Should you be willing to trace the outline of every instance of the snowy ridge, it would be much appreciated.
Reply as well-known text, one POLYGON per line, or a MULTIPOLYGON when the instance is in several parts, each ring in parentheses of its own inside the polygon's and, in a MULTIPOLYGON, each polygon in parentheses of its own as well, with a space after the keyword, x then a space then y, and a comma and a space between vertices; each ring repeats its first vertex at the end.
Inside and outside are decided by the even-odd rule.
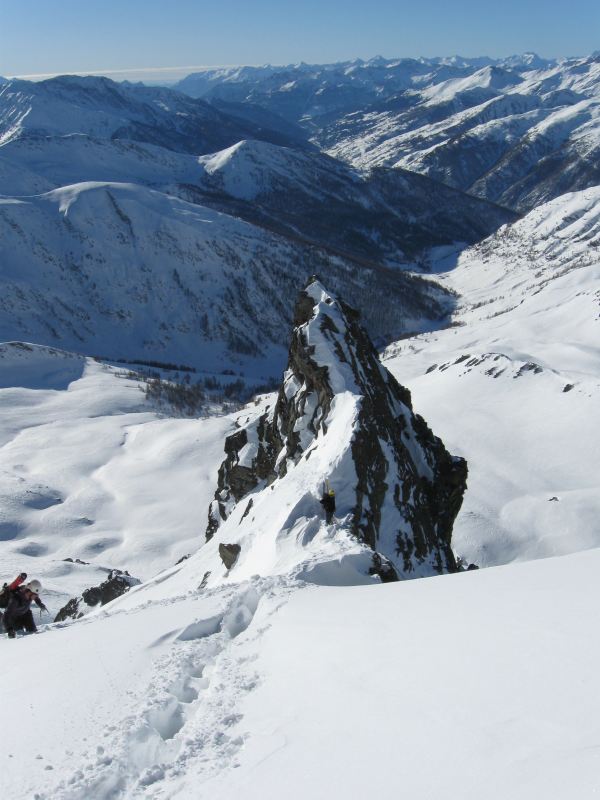
POLYGON ((5 195, 26 196, 81 182, 119 182, 140 184, 246 220, 295 239, 301 237, 345 254, 380 263, 405 264, 433 247, 461 242, 474 243, 515 217, 510 212, 403 170, 360 172, 323 154, 245 139, 224 150, 200 157, 136 141, 98 139, 78 133, 64 136, 19 138, 0 147, 0 185, 5 195))
POLYGON ((588 635, 597 593, 597 552, 512 567, 376 587, 301 587, 272 578, 213 590, 186 587, 162 600, 158 594, 139 608, 126 605, 132 593, 110 608, 73 625, 59 626, 13 646, 2 642, 7 708, 16 709, 29 697, 29 714, 15 714, 13 743, 2 753, 6 791, 19 800, 37 794, 38 800, 146 800, 248 796, 254 800, 285 792, 294 800, 323 793, 386 792, 402 770, 403 782, 417 800, 447 791, 448 781, 460 785, 465 798, 530 798, 532 790, 554 800, 570 796, 592 797, 597 775, 594 747, 598 731, 597 701, 593 688, 600 658, 588 635), (45 664, 46 680, 24 686, 19 668, 23 659, 45 664), (47 733, 35 747, 20 747, 31 728, 47 733), (60 726, 56 722, 56 703, 62 708, 60 726), (94 709, 94 731, 89 730, 90 709, 94 709), (361 752, 365 758, 349 759, 349 752, 361 752), (406 741, 399 754, 391 743, 406 741), (518 769, 506 770, 506 762, 518 763, 518 769), (432 757, 443 769, 430 770, 432 757), (75 654, 94 655, 83 663, 75 654), (382 759, 374 774, 372 762, 382 759))
POLYGON ((169 89, 115 82, 103 77, 61 76, 40 82, 13 80, 0 85, 0 145, 25 137, 51 137, 78 133, 101 139, 117 139, 145 142, 181 152, 199 153, 215 151, 246 137, 266 138, 285 145, 290 140, 284 135, 231 116, 200 100, 195 100, 169 89))

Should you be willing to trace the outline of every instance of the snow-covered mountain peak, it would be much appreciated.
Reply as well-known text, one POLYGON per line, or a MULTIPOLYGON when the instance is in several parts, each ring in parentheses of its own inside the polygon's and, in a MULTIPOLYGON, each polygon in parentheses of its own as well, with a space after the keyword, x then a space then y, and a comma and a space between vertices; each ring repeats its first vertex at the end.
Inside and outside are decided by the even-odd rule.
POLYGON ((422 98, 429 103, 446 103, 451 101, 458 95, 479 90, 486 90, 491 97, 519 84, 524 79, 517 73, 492 65, 487 65, 469 75, 456 78, 451 78, 440 83, 435 83, 421 92, 422 98))
POLYGON ((197 555, 196 571, 202 566, 218 582, 224 578, 222 566, 215 571, 220 546, 232 546, 239 551, 239 561, 231 570, 231 579, 240 580, 255 574, 289 573, 305 576, 317 569, 319 575, 337 571, 343 560, 345 581, 369 580, 369 574, 383 578, 427 576, 456 569, 450 543, 453 522, 461 504, 466 482, 466 462, 449 455, 440 440, 433 435, 422 418, 412 412, 410 394, 380 364, 377 353, 360 323, 358 313, 330 294, 315 277, 298 296, 288 364, 277 400, 241 417, 239 429, 225 440, 226 458, 219 471, 219 486, 209 512, 208 543, 197 555), (325 525, 318 501, 326 486, 336 492, 336 523, 325 525))
POLYGON ((328 178, 340 182, 351 181, 355 173, 352 168, 348 169, 327 156, 274 145, 267 142, 252 139, 240 141, 231 147, 216 153, 200 157, 199 161, 209 179, 209 185, 217 186, 227 194, 238 199, 251 200, 284 186, 289 190, 294 186, 298 192, 301 188, 315 196, 326 191, 328 178))

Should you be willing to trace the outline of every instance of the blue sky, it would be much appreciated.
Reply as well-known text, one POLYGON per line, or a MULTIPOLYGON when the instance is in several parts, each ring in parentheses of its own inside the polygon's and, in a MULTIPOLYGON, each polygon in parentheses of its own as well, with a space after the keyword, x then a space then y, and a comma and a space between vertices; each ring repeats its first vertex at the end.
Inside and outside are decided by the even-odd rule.
POLYGON ((497 0, 493 3, 470 0, 395 0, 297 0, 291 3, 271 0, 0 0, 0 75, 22 75, 96 71, 101 72, 183 67, 206 65, 311 62, 326 62, 380 54, 387 57, 450 54, 502 56, 532 50, 543 56, 587 55, 600 47, 600 2, 596 0, 497 0))

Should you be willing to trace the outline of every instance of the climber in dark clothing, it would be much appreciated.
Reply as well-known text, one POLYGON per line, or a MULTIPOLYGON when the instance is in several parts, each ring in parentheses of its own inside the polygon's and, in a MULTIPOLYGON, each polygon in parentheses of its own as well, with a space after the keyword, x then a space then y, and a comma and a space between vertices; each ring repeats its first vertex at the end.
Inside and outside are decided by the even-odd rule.
POLYGON ((323 496, 320 502, 325 512, 326 520, 326 524, 331 524, 336 507, 335 500, 335 493, 333 489, 328 489, 330 490, 324 491, 323 496))
POLYGON ((33 580, 26 584, 10 589, 10 599, 6 610, 3 616, 3 624, 9 638, 15 638, 17 630, 23 629, 34 634, 37 630, 30 606, 33 601, 41 610, 48 611, 39 597, 41 586, 40 581, 33 580))

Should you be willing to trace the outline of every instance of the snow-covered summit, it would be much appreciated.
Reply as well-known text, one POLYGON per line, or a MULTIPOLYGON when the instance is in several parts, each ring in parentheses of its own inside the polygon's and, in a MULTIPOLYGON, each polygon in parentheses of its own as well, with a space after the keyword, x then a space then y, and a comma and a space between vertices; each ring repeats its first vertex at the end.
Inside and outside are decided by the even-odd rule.
POLYGON ((450 455, 422 418, 413 412, 410 395, 379 363, 377 353, 359 322, 358 313, 331 295, 315 277, 300 294, 296 307, 288 366, 276 401, 240 418, 240 429, 227 438, 216 498, 209 511, 208 542, 186 568, 211 574, 206 580, 221 582, 225 573, 218 559, 219 547, 232 544, 240 554, 230 574, 237 582, 252 575, 291 572, 321 582, 331 580, 330 570, 344 572, 344 582, 365 580, 369 574, 384 578, 427 576, 456 569, 450 544, 453 522, 461 504, 466 482, 466 462, 450 455), (336 491, 336 523, 325 526, 318 501, 326 485, 336 491))
POLYGON ((270 192, 278 180, 298 184, 318 196, 322 181, 316 180, 326 168, 340 181, 353 171, 325 156, 275 146, 255 140, 242 140, 231 147, 219 152, 203 156, 198 160, 204 169, 210 185, 216 185, 228 194, 239 199, 252 200, 259 196, 270 192))

